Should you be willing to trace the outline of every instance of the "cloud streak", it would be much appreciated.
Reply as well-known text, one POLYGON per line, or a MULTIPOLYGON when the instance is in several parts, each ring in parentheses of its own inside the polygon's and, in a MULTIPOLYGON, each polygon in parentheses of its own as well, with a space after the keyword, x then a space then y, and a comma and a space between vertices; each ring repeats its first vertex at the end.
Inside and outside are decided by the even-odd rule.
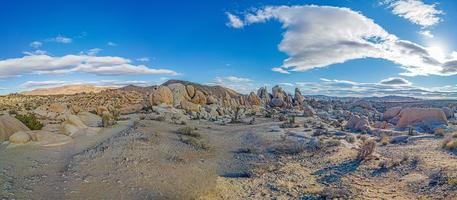
MULTIPOLYGON (((268 6, 245 14, 241 23, 237 23, 238 28, 257 23, 264 23, 270 20, 279 20, 285 30, 282 41, 279 45, 279 50, 285 53, 289 56, 281 66, 272 68, 273 71, 286 74, 295 71, 301 72, 316 68, 325 67, 334 64, 343 63, 350 60, 368 58, 378 58, 388 60, 400 65, 405 71, 402 75, 412 76, 423 75, 440 75, 445 76, 457 74, 456 60, 445 60, 435 57, 430 53, 428 48, 406 40, 401 40, 396 36, 389 33, 371 19, 366 17, 360 13, 347 8, 324 6, 304 5, 306 6, 268 6)), ((228 22, 233 25, 233 19, 228 22)), ((240 16, 236 18, 241 20, 240 16)))
POLYGON ((144 65, 137 65, 131 64, 131 61, 122 57, 106 56, 76 55, 67 55, 60 57, 55 57, 47 55, 30 55, 19 58, 13 58, 4 60, 0 60, 0 78, 15 77, 28 74, 57 74, 77 72, 81 72, 90 73, 98 75, 127 75, 150 74, 159 74, 178 75, 175 71, 167 69, 155 69, 149 68, 144 65))

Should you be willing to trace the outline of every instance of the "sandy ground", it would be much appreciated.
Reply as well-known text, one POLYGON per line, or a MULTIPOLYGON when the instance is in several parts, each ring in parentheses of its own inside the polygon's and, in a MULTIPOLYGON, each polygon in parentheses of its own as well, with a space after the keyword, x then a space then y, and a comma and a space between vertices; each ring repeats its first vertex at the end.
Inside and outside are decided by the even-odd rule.
MULTIPOLYGON (((440 148, 440 138, 430 137, 419 137, 406 144, 390 144, 383 146, 378 145, 373 158, 362 162, 354 159, 357 154, 356 144, 362 142, 357 138, 354 144, 335 136, 319 136, 324 142, 338 140, 341 144, 317 150, 309 150, 305 145, 313 138, 312 131, 302 127, 286 129, 279 128, 280 122, 259 117, 254 125, 240 124, 217 125, 211 122, 196 120, 191 120, 185 125, 177 125, 161 121, 145 120, 135 120, 125 121, 94 136, 79 136, 70 144, 57 147, 44 147, 29 145, 7 148, 5 144, 0 146, 0 198, 9 199, 323 199, 338 196, 344 199, 457 199, 457 187, 444 183, 430 184, 430 180, 434 173, 440 170, 452 175, 457 169, 457 157, 440 148), (191 143, 183 142, 183 136, 177 133, 178 129, 186 126, 196 127, 201 136, 194 140, 199 144, 204 144, 210 148, 202 148, 191 143), (385 162, 386 168, 381 168, 385 162)), ((306 119, 297 117, 298 124, 303 124, 306 119)))

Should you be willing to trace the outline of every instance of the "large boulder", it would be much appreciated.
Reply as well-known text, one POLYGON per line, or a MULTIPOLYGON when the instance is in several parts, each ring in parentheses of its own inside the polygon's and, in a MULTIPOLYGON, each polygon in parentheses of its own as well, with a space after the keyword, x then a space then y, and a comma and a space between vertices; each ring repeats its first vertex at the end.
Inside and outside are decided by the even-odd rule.
POLYGON ((98 106, 96 109, 96 111, 97 115, 102 116, 104 112, 109 112, 109 109, 105 106, 98 106))
POLYGON ((448 120, 449 119, 454 117, 454 111, 448 107, 443 107, 442 109, 445 114, 448 120))
POLYGON ((383 114, 382 118, 384 119, 382 120, 389 120, 399 115, 401 110, 403 109, 400 107, 394 107, 387 109, 383 114))
POLYGON ((286 94, 280 86, 277 85, 273 87, 272 90, 273 98, 285 99, 287 95, 286 94))
POLYGON ((124 106, 120 108, 120 114, 126 115, 124 114, 130 114, 140 112, 143 108, 143 104, 138 103, 136 104, 129 104, 124 106))
POLYGON ((66 110, 66 106, 63 105, 59 103, 53 103, 51 104, 50 104, 48 108, 49 110, 49 111, 57 113, 62 113, 66 110))
POLYGON ((188 96, 192 98, 193 96, 194 98, 195 93, 195 89, 192 85, 188 85, 187 84, 186 89, 188 96))
POLYGON ((74 115, 68 115, 66 121, 63 122, 61 126, 62 135, 63 134, 69 136, 74 136, 80 131, 84 130, 88 128, 88 126, 84 124, 78 116, 74 115))
POLYGON ((270 106, 275 107, 286 107, 287 105, 287 103, 281 98, 273 98, 272 100, 271 98, 270 105, 270 106))
POLYGON ((22 131, 27 131, 31 130, 22 123, 22 122, 11 116, 7 115, 4 115, 0 116, 0 141, 2 141, 6 140, 12 135, 17 132, 22 131))
POLYGON ((15 133, 9 137, 9 141, 14 144, 23 144, 27 143, 32 140, 31 139, 30 135, 23 131, 20 131, 15 133))
POLYGON ((251 92, 248 96, 248 98, 247 98, 250 105, 261 105, 261 99, 253 92, 251 92))
POLYGON ((173 105, 173 94, 169 87, 163 86, 155 86, 152 88, 152 92, 149 95, 149 102, 151 106, 159 105, 162 104, 173 105))
POLYGON ((40 130, 38 131, 28 131, 24 132, 31 136, 31 141, 35 144, 37 144, 43 146, 58 146, 70 143, 72 141, 73 141, 71 137, 65 135, 52 133, 47 131, 40 130))
POLYGON ((418 127, 424 129, 432 129, 435 127, 443 125, 447 125, 447 119, 445 114, 443 110, 438 108, 405 108, 400 111, 398 123, 396 125, 397 128, 406 128, 411 126, 418 127))
POLYGON ((352 131, 363 131, 370 132, 371 130, 371 128, 368 120, 366 117, 362 117, 355 115, 351 117, 350 120, 346 123, 345 128, 352 131))
POLYGON ((82 112, 77 115, 84 124, 90 127, 100 127, 102 124, 102 118, 98 115, 88 112, 82 112))
POLYGON ((302 105, 305 100, 305 98, 301 93, 301 92, 299 88, 295 88, 295 90, 294 99, 297 105, 302 105))
POLYGON ((198 112, 200 110, 200 106, 199 104, 195 104, 191 102, 184 100, 180 103, 182 109, 183 109, 187 112, 198 112))
POLYGON ((315 115, 315 111, 314 110, 311 106, 307 105, 304 105, 303 108, 304 113, 303 111, 304 118, 305 117, 313 117, 315 115))
POLYGON ((190 99, 190 98, 187 92, 186 86, 180 83, 174 83, 167 86, 168 87, 169 87, 173 94, 173 101, 174 105, 173 106, 177 107, 182 102, 180 101, 185 100, 189 101, 190 99))
POLYGON ((204 105, 206 105, 207 102, 205 94, 202 92, 197 90, 196 92, 195 90, 195 95, 192 97, 191 102, 195 104, 204 105))

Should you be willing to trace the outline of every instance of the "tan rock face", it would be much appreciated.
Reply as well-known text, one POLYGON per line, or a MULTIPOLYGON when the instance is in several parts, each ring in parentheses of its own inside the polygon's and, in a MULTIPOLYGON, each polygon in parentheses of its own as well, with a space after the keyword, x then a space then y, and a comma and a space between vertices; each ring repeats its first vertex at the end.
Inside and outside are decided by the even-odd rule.
POLYGON ((261 103, 261 99, 253 92, 251 92, 248 96, 248 101, 250 105, 260 105, 261 103))
POLYGON ((387 109, 383 114, 383 120, 389 120, 395 117, 399 114, 400 114, 400 112, 402 108, 400 107, 394 107, 387 109))
POLYGON ((445 114, 442 109, 436 108, 405 108, 403 109, 402 109, 399 115, 400 118, 396 126, 398 128, 406 128, 410 126, 422 126, 422 125, 430 127, 441 125, 447 125, 447 119, 445 114))
POLYGON ((65 110, 65 106, 61 104, 57 103, 53 103, 49 105, 48 109, 52 112, 59 113, 63 113, 65 110))
POLYGON ((24 144, 30 141, 31 141, 31 139, 30 135, 23 131, 20 131, 15 133, 9 137, 9 141, 14 144, 24 144))
POLYGON ((149 102, 151 106, 159 105, 163 103, 169 105, 173 105, 173 94, 169 87, 163 86, 157 86, 155 87, 154 87, 150 95, 149 96, 149 102))
POLYGON ((195 89, 192 85, 188 85, 187 84, 186 89, 188 96, 192 98, 193 96, 194 98, 195 93, 195 89))
POLYGON ((72 136, 76 134, 77 132, 88 128, 81 120, 78 116, 72 115, 68 115, 66 121, 62 123, 61 128, 62 134, 69 136, 72 136))
POLYGON ((345 128, 350 130, 357 131, 369 131, 371 130, 370 125, 368 119, 362 117, 356 116, 352 116, 348 122, 346 123, 345 128))
POLYGON ((175 83, 167 86, 168 87, 170 88, 173 94, 173 102, 175 107, 179 105, 182 100, 186 100, 188 101, 191 99, 188 94, 187 91, 186 86, 180 83, 175 83))
POLYGON ((89 112, 82 112, 78 114, 78 116, 85 125, 92 127, 99 127, 101 125, 102 119, 99 115, 96 115, 89 112))
POLYGON ((187 112, 198 112, 200 109, 200 105, 192 103, 193 102, 189 102, 184 100, 185 101, 181 101, 181 105, 180 103, 182 109, 183 109, 187 112))
POLYGON ((143 109, 143 105, 141 104, 128 104, 130 105, 126 105, 120 108, 120 114, 129 114, 138 112, 142 110, 143 109))
POLYGON ((11 116, 7 115, 2 115, 4 116, 0 116, 0 141, 3 141, 9 139, 10 136, 17 132, 22 131, 27 131, 31 130, 22 123, 22 122, 11 116))
POLYGON ((109 112, 108 108, 105 106, 98 106, 96 110, 97 115, 102 116, 104 112, 109 112))
POLYGON ((203 93, 204 92, 198 91, 196 91, 195 94, 191 100, 192 103, 202 105, 206 105, 207 102, 206 97, 203 93))

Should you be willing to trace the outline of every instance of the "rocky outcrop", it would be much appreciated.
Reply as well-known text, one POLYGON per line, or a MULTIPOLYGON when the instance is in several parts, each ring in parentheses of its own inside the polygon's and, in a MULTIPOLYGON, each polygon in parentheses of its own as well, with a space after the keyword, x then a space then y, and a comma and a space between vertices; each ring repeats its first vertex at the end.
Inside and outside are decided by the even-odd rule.
POLYGON ((200 91, 196 91, 195 90, 194 95, 191 100, 192 103, 202 105, 206 105, 207 102, 206 97, 204 93, 200 91))
POLYGON ((15 133, 9 137, 9 141, 14 144, 24 144, 30 141, 31 141, 31 139, 30 135, 23 131, 20 131, 15 133))
POLYGON ((345 128, 352 131, 363 131, 370 132, 371 130, 369 122, 367 118, 366 117, 362 117, 355 115, 351 117, 350 120, 346 123, 345 128))
POLYGON ((22 122, 11 116, 7 115, 3 115, 1 116, 0 117, 0 141, 8 140, 10 136, 17 132, 22 131, 27 131, 31 130, 22 123, 22 122))
POLYGON ((102 118, 98 115, 92 114, 94 113, 86 112, 82 112, 77 115, 84 124, 90 127, 100 127, 102 124, 102 118))
POLYGON ((295 100, 295 104, 298 105, 303 105, 304 101, 305 101, 305 97, 301 94, 301 92, 299 88, 295 88, 294 98, 295 100))
POLYGON ((175 107, 177 107, 181 102, 183 100, 189 101, 190 100, 190 96, 189 96, 187 91, 186 86, 180 83, 174 83, 167 86, 168 87, 170 88, 173 94, 173 102, 175 107))
POLYGON ((163 104, 169 105, 173 105, 173 94, 169 87, 163 86, 155 86, 154 88, 153 86, 151 93, 150 93, 148 98, 149 102, 149 105, 153 106, 163 104))
POLYGON ((182 109, 183 109, 187 112, 198 112, 200 109, 200 105, 196 104, 193 103, 185 100, 181 101, 180 105, 182 109))
POLYGON ((448 107, 443 107, 442 109, 445 114, 448 120, 449 119, 454 117, 454 111, 448 107))
POLYGON ((382 119, 385 120, 389 120, 399 115, 402 108, 400 107, 394 107, 387 109, 383 114, 382 119))
POLYGON ((253 92, 251 92, 248 96, 247 98, 250 105, 261 105, 261 99, 253 92))
MULTIPOLYGON (((438 108, 405 108, 400 111, 398 123, 396 125, 397 128, 406 128, 412 126, 424 129, 432 129, 435 127, 442 125, 447 125, 447 119, 445 114, 443 110, 438 108)), ((428 130, 423 130, 426 131, 428 130)))
POLYGON ((351 105, 352 108, 356 108, 357 107, 369 110, 372 110, 373 108, 372 104, 368 101, 364 100, 360 100, 353 102, 351 105))
POLYGON ((85 125, 78 116, 74 115, 68 115, 66 121, 64 121, 61 125, 61 130, 62 134, 73 137, 80 131, 82 131, 88 128, 89 127, 85 125))
POLYGON ((96 109, 96 111, 97 115, 102 116, 104 112, 109 112, 108 108, 105 106, 98 106, 96 109))

